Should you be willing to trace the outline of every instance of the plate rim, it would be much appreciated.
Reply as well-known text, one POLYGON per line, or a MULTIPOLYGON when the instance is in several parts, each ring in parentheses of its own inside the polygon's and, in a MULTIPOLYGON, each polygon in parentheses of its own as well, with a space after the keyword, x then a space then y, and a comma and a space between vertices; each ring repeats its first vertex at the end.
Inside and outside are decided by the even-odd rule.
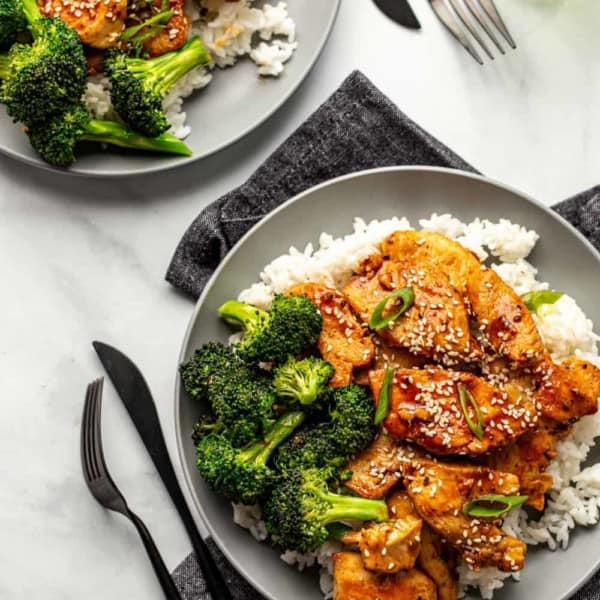
MULTIPOLYGON (((98 172, 91 169, 61 168, 49 164, 38 157, 31 157, 6 147, 0 141, 0 154, 18 162, 50 172, 75 177, 105 179, 118 179, 166 172, 195 163, 218 153, 239 141, 270 119, 291 97, 305 80, 317 62, 329 39, 339 12, 342 0, 331 0, 333 4, 331 14, 321 37, 311 57, 295 82, 282 97, 267 110, 263 115, 243 129, 210 150, 205 152, 200 152, 189 157, 183 157, 175 158, 166 165, 119 171, 108 170, 98 172)), ((12 123, 16 129, 20 128, 18 123, 12 123)))
MULTIPOLYGON (((383 173, 396 172, 416 172, 439 173, 476 180, 510 192, 537 207, 563 226, 590 250, 600 265, 600 253, 583 234, 557 212, 534 197, 513 186, 480 174, 452 168, 421 165, 413 166, 391 166, 362 170, 329 179, 305 190, 288 199, 266 215, 246 232, 232 247, 207 282, 202 292, 196 301, 188 322, 178 357, 177 367, 182 363, 201 307, 208 293, 222 272, 247 239, 277 214, 306 196, 326 187, 333 186, 345 180, 383 173)), ((254 588, 270 600, 279 600, 255 582, 245 569, 227 548, 222 547, 221 543, 204 511, 195 491, 193 483, 187 469, 183 448, 184 438, 179 419, 181 391, 181 381, 175 368, 174 405, 174 419, 177 451, 183 476, 196 513, 208 531, 210 537, 239 574, 254 588)), ((600 566, 600 554, 594 565, 564 594, 552 600, 567 600, 587 583, 598 570, 600 566)))

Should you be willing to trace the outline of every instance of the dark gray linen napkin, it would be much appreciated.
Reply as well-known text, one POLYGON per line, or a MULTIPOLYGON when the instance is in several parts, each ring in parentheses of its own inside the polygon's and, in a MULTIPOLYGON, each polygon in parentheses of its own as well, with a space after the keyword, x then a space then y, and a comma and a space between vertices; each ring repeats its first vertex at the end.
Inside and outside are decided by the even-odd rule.
MULTIPOLYGON (((424 165, 448 167, 475 172, 474 168, 409 119, 360 72, 355 71, 345 80, 337 91, 266 160, 247 182, 205 208, 187 230, 176 250, 166 276, 170 283, 195 297, 199 296, 210 276, 233 245, 259 220, 287 199, 323 181, 352 172, 376 167, 400 165, 424 165)), ((553 206, 555 210, 572 224, 600 250, 600 185, 553 206)), ((209 600, 195 556, 189 555, 172 574, 185 600, 209 600)), ((235 571, 211 541, 211 549, 229 584, 235 599, 259 600, 263 597, 253 590, 235 571)), ((574 600, 600 600, 600 573, 574 596, 574 600)))

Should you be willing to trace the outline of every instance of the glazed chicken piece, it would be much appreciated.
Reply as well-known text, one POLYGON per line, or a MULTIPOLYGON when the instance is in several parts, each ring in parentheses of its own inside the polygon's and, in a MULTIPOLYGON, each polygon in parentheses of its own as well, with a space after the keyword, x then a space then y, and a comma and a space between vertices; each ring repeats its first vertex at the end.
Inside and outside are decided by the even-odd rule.
POLYGON ((456 576, 453 571, 455 566, 455 560, 454 551, 447 545, 442 543, 440 536, 435 533, 429 526, 424 525, 421 535, 421 547, 417 562, 418 566, 434 581, 437 587, 438 596, 438 600, 457 600, 458 594, 458 588, 456 576))
POLYGON ((568 436, 571 430, 571 426, 558 424, 543 420, 536 431, 527 433, 514 443, 506 448, 489 455, 486 460, 486 464, 494 469, 514 474, 520 479, 520 493, 528 496, 526 504, 540 511, 544 509, 546 492, 552 487, 553 479, 551 475, 545 472, 549 464, 557 456, 556 447, 558 442, 568 436))
POLYGON ((499 519, 472 518, 463 513, 464 503, 487 494, 515 495, 519 493, 519 481, 515 475, 492 470, 486 467, 454 463, 444 463, 428 459, 416 459, 403 467, 407 489, 418 513, 431 528, 457 550, 467 564, 474 570, 487 566, 494 566, 505 572, 517 571, 523 568, 526 544, 504 532, 499 528, 499 519))
MULTIPOLYGON (((470 373, 431 367, 426 369, 396 369, 391 387, 390 408, 384 423, 387 432, 396 439, 413 441, 434 454, 460 454, 479 455, 508 444, 533 427, 537 419, 535 404, 524 394, 512 398, 483 379, 470 373), (467 396, 469 392, 479 408, 483 429, 480 440, 470 427, 460 401, 461 389, 467 396)), ((381 393, 385 370, 369 372, 369 379, 374 398, 378 401, 381 393)), ((473 424, 479 424, 474 406, 468 400, 465 406, 467 413, 473 424)))
MULTIPOLYGON (((168 5, 168 10, 172 10, 174 14, 161 30, 155 35, 144 42, 143 45, 148 51, 150 57, 156 57, 180 48, 187 42, 191 20, 184 12, 184 0, 169 0, 168 5)), ((162 0, 155 0, 155 6, 158 10, 162 10, 162 0)))
POLYGON ((522 300, 510 286, 503 282, 496 272, 483 266, 474 254, 457 242, 437 233, 420 231, 399 231, 392 234, 381 243, 382 256, 395 260, 403 260, 407 255, 424 271, 433 270, 447 274, 450 282, 464 298, 469 305, 485 342, 494 352, 517 364, 534 364, 547 358, 547 354, 532 317, 522 300))
POLYGON ((372 362, 374 355, 374 345, 367 329, 362 327, 352 312, 346 299, 339 291, 317 283, 307 283, 294 286, 287 292, 292 295, 303 295, 310 299, 319 309, 323 317, 323 326, 318 342, 318 346, 323 359, 331 363, 335 369, 335 373, 330 382, 331 387, 338 387, 345 386, 351 383, 354 369, 368 366, 372 362))
POLYGON ((423 523, 421 518, 417 515, 412 502, 405 492, 397 491, 387 501, 390 514, 390 521, 381 523, 371 523, 359 530, 349 532, 342 537, 342 543, 350 545, 357 545, 361 553, 363 564, 367 570, 390 574, 414 568, 420 549, 421 532, 423 523))
MULTIPOLYGON (((376 333, 390 346, 404 348, 415 354, 449 365, 472 362, 481 356, 479 344, 471 337, 468 312, 462 297, 442 270, 421 263, 411 260, 385 260, 378 270, 354 277, 342 291, 355 311, 366 324, 379 303, 396 290, 410 286, 414 292, 414 303, 407 311, 388 326, 381 329, 376 333)), ((394 301, 390 301, 383 312, 384 317, 397 311, 399 307, 394 301)))
POLYGON ((401 479, 401 468, 403 461, 403 450, 398 446, 397 442, 387 435, 380 433, 368 448, 347 463, 345 468, 353 473, 344 485, 357 494, 365 498, 378 499, 383 498, 401 479))
POLYGON ((334 573, 334 589, 333 596, 334 600, 438 600, 436 587, 433 581, 418 569, 412 569, 392 575, 380 575, 367 570, 364 566, 360 554, 352 552, 338 552, 333 555, 334 573))
POLYGON ((127 16, 127 0, 88 0, 84 2, 66 2, 62 0, 45 0, 39 4, 43 15, 50 17, 58 17, 77 32, 84 45, 99 49, 106 49, 117 45, 120 35, 124 29, 127 16))

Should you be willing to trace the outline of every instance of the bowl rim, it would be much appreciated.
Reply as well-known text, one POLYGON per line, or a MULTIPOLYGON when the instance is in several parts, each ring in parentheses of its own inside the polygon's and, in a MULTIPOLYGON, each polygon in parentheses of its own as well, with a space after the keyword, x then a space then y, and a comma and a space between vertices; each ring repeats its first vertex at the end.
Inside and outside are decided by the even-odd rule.
MULTIPOLYGON (((106 179, 118 179, 165 172, 189 165, 220 152, 237 142, 259 127, 275 114, 291 97, 299 88, 315 65, 325 47, 333 29, 341 4, 341 0, 331 0, 333 3, 331 13, 319 41, 304 68, 285 94, 260 117, 213 148, 204 152, 200 152, 188 157, 172 157, 172 160, 165 164, 121 171, 109 169, 101 171, 96 171, 92 169, 63 168, 52 166, 36 156, 29 156, 5 146, 0 142, 0 153, 18 162, 50 172, 76 177, 106 179)), ((150 154, 147 159, 152 163, 152 155, 150 154)), ((17 129, 19 124, 13 124, 17 129)))
MULTIPOLYGON (((178 365, 183 362, 198 315, 206 296, 229 262, 248 238, 278 213, 316 191, 351 179, 391 172, 413 172, 438 173, 475 180, 501 189, 517 196, 540 209, 571 233, 590 250, 600 265, 600 253, 585 236, 554 210, 532 196, 508 184, 480 174, 445 167, 419 166, 395 166, 374 168, 351 173, 330 179, 307 189, 287 200, 266 215, 246 232, 229 251, 207 282, 196 302, 188 323, 178 358, 178 365)), ((181 382, 176 370, 175 378, 174 417, 177 449, 181 467, 188 491, 192 498, 195 511, 217 546, 240 575, 254 588, 270 600, 278 600, 267 590, 255 582, 245 568, 229 550, 221 545, 221 541, 210 523, 196 494, 193 482, 187 468, 183 449, 184 439, 179 418, 182 391, 181 382)), ((554 600, 566 600, 587 583, 598 569, 600 562, 600 555, 595 563, 565 594, 554 600)))

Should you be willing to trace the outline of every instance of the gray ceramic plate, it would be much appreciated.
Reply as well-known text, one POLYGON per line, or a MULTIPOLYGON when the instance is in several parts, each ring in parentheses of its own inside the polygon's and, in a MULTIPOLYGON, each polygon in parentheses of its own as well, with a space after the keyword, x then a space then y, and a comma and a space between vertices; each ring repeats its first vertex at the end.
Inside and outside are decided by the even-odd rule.
MULTIPOLYGON (((247 59, 242 60, 232 69, 216 70, 213 80, 209 86, 187 98, 183 106, 193 133, 185 140, 194 153, 191 158, 162 156, 114 149, 103 151, 96 145, 78 149, 78 161, 68 170, 72 174, 112 177, 162 171, 198 160, 220 150, 244 136, 272 115, 294 92, 313 66, 326 42, 336 17, 340 0, 318 0, 310 3, 305 0, 286 0, 289 11, 297 26, 298 48, 279 78, 262 78, 258 76, 256 66, 247 59)), ((30 164, 46 168, 52 168, 40 159, 31 148, 20 126, 14 124, 6 114, 4 108, 0 108, 0 152, 30 164)), ((263 4, 265 0, 259 0, 256 4, 263 4)))
MULTIPOLYGON (((187 359, 198 346, 210 340, 226 341, 229 331, 216 316, 217 307, 256 280, 262 267, 293 245, 303 248, 307 242, 317 243, 320 231, 340 235, 351 231, 353 216, 360 216, 366 220, 388 218, 394 215, 407 217, 412 224, 434 212, 450 212, 465 222, 480 217, 495 220, 504 217, 538 231, 541 237, 531 258, 542 279, 551 282, 556 289, 566 290, 574 296, 592 320, 600 324, 600 256, 579 233, 549 209, 532 199, 503 185, 477 176, 449 170, 424 168, 390 168, 354 174, 325 183, 290 200, 251 230, 229 254, 208 284, 196 306, 183 344, 181 360, 187 359)), ((217 544, 239 571, 268 598, 274 600, 321 599, 317 579, 308 574, 301 574, 280 561, 276 552, 253 538, 233 523, 231 508, 204 485, 195 468, 195 452, 188 437, 200 408, 186 396, 177 382, 175 403, 177 436, 184 472, 197 509, 208 526, 217 544)), ((600 565, 600 527, 576 531, 569 550, 555 552, 530 550, 520 584, 511 583, 495 596, 496 600, 566 599, 600 565)))

